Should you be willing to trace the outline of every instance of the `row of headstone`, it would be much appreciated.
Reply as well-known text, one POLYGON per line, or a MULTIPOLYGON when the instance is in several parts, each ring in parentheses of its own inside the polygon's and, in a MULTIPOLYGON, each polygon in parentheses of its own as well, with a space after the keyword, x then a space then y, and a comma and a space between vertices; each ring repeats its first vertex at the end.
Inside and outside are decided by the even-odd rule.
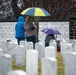
MULTIPOLYGON (((76 68, 75 68, 75 63, 76 63, 75 59, 76 60, 76 54, 74 53, 71 54, 71 55, 67 53, 69 53, 72 52, 72 45, 66 42, 67 43, 61 44, 62 46, 61 50, 63 50, 63 51, 61 51, 63 54, 64 55, 65 61, 64 64, 65 64, 65 73, 66 75, 69 75, 68 73, 70 70, 72 70, 72 73, 70 75, 76 75, 76 72, 72 70, 73 69, 76 70, 76 68), (72 69, 69 69, 69 71, 67 69, 68 68, 67 66, 71 67, 72 65, 74 65, 72 68, 72 69), (68 61, 71 61, 71 63, 69 63, 68 61), (71 66, 69 66, 70 64, 71 66), (72 55, 72 54, 74 54, 72 55), (71 60, 71 59, 73 59, 71 60), (63 49, 62 48, 63 48, 63 49), (69 55, 70 55, 70 56, 69 55), (73 56, 74 56, 74 57, 73 56), (75 58, 74 57, 75 57, 75 58), (69 60, 70 59, 70 60, 69 60), (68 65, 67 65, 68 64, 68 65)), ((32 67, 32 72, 31 73, 34 74, 34 72, 36 72, 35 74, 37 74, 37 68, 38 67, 37 64, 38 64, 38 60, 37 60, 38 58, 37 58, 38 56, 35 56, 35 55, 40 55, 38 54, 39 52, 38 50, 27 50, 27 54, 26 54, 26 57, 28 57, 28 59, 26 58, 26 62, 30 62, 29 64, 30 64, 31 67, 33 65, 33 67, 32 67), (31 63, 31 61, 34 62, 33 60, 35 60, 36 57, 36 63, 35 63, 35 67, 33 63, 31 63), (33 54, 34 56, 32 57, 33 54), (35 69, 35 71, 33 71, 35 69), (30 52, 30 51, 32 51, 30 52), (34 51, 36 51, 34 52, 34 51), (36 54, 35 54, 36 53, 36 54), (34 57, 34 58, 33 58, 34 57), (32 59, 31 58, 32 58, 32 59), (31 64, 30 63, 31 63, 31 64)), ((55 48, 54 47, 49 46, 45 48, 45 50, 42 50, 42 52, 43 54, 41 54, 41 58, 40 58, 41 61, 42 59, 46 59, 46 58, 49 59, 48 57, 53 57, 54 59, 53 60, 54 60, 55 58, 54 58, 55 56, 52 55, 55 55, 55 48), (45 58, 42 57, 44 56, 44 52, 45 52, 45 58), (54 54, 51 54, 51 53, 54 53, 54 54), (52 51, 53 51, 53 52, 52 51)), ((24 55, 24 51, 23 51, 24 50, 24 47, 20 45, 19 46, 16 46, 15 50, 17 51, 16 53, 18 53, 18 55, 17 56, 20 56, 20 53, 21 55, 24 55), (22 49, 23 48, 23 50, 22 49), (18 51, 20 51, 18 52, 18 51), (18 48, 19 48, 19 49, 18 48), (18 51, 17 50, 18 50, 18 51), (23 53, 23 54, 22 53, 23 53)), ((22 58, 18 57, 16 58, 19 61, 17 62, 17 66, 21 66, 22 65, 23 66, 24 64, 23 64, 24 61, 22 61, 22 60, 24 60, 24 56, 21 57, 22 58), (22 61, 22 64, 18 62, 21 62, 22 61), (21 59, 23 59, 21 60, 21 59), (20 59, 19 59, 20 58, 20 59), (20 61, 19 60, 20 60, 20 61), (23 65, 22 65, 23 64, 23 65)), ((6 58, 5 56, 7 56, 7 55, 5 55, 2 57, 2 55, 1 55, 1 59, 0 60, 1 60, 1 62, 0 65, 4 66, 2 64, 2 62, 6 62, 3 60, 6 58), (4 57, 4 58, 3 58, 4 57), (3 59, 2 59, 3 58, 3 59)), ((44 46, 43 46, 43 44, 39 42, 39 43, 37 43, 37 49, 40 49, 38 47, 42 47, 41 49, 43 49, 44 46), (39 45, 42 45, 42 46, 39 45)), ((29 74, 31 74, 29 73, 31 71, 31 69, 28 68, 29 65, 27 65, 27 71, 29 74)), ((1 54, 3 54, 3 50, 2 49, 0 51, 1 54)), ((43 73, 46 72, 42 70, 42 74, 44 75, 43 73)), ((3 72, 3 73, 6 73, 6 71, 4 72, 1 70, 2 72, 1 73, 3 72)), ((4 67, 6 67, 7 68, 6 63, 4 67)), ((44 74, 47 75, 47 72, 44 74)), ((57 71, 55 67, 55 71, 57 71)), ((49 73, 49 75, 53 72, 49 73)), ((49 64, 51 66, 51 64, 49 64)), ((1 68, 3 68, 0 66, 1 68)), ((49 67, 47 67, 48 69, 49 67)), ((46 70, 43 68, 44 70, 46 70)), ((9 72, 7 71, 7 72, 9 72)), ((11 46, 12 47, 12 46, 11 46)), ((12 59, 12 58, 11 58, 12 59)), ((52 59, 52 58, 51 58, 52 59)), ((49 61, 49 60, 48 60, 49 61)), ((47 62, 47 61, 46 61, 47 62)), ((4 64, 4 63, 3 63, 4 64)), ((28 63, 27 63, 28 64, 28 63)), ((46 64, 45 64, 46 65, 46 64)), ((46 67, 46 66, 45 66, 46 67)), ((56 66, 55 66, 56 67, 56 66)), ((56 73, 56 72, 55 72, 56 73)), ((2 74, 1 75, 2 75, 2 74)))
POLYGON ((54 44, 54 47, 52 46, 45 47, 44 42, 43 41, 41 41, 35 44, 35 50, 31 50, 30 49, 26 51, 26 72, 27 72, 27 75, 38 75, 38 61, 42 61, 42 67, 41 67, 42 68, 42 73, 41 73, 42 75, 57 75, 57 62, 55 57, 56 57, 56 49, 54 44), (46 64, 48 64, 46 65, 46 64), (46 66, 45 65, 46 65, 46 66), (48 66, 47 66, 48 65, 48 66), (53 66, 53 67, 52 67, 53 66))
MULTIPOLYGON (((37 43, 37 45, 36 45, 37 47, 36 48, 38 50, 38 53, 39 53, 38 55, 40 54, 41 56, 39 57, 40 61, 44 55, 44 52, 45 52, 45 57, 50 57, 50 56, 54 56, 55 57, 55 54, 57 54, 55 52, 56 49, 53 47, 50 46, 45 48, 45 50, 42 49, 44 48, 43 44, 39 42, 39 43, 37 43), (40 51, 39 51, 40 49, 42 50, 41 54, 40 54, 40 51), (40 48, 40 46, 42 47, 40 48), (40 48, 40 49, 39 49, 40 48)), ((17 45, 16 48, 14 49, 14 52, 16 52, 17 53, 19 49, 22 51, 24 51, 20 49, 20 47, 19 46, 21 46, 21 45, 18 46, 19 47, 19 49, 17 49, 17 45), (17 51, 17 52, 16 51, 17 51)), ((20 61, 17 62, 17 66, 23 65, 21 63, 19 63, 20 61)), ((12 45, 10 45, 10 48, 13 48, 13 46, 12 45)), ((21 60, 20 57, 18 57, 17 59, 20 60, 21 60), (19 59, 18 59, 19 58, 19 59)), ((21 56, 19 53, 21 53, 21 52, 18 53, 19 54, 19 56, 21 56)), ((30 45, 29 46, 30 47, 30 45)), ((30 49, 30 48, 29 49, 30 49)), ((15 54, 15 53, 14 53, 15 54)), ((24 54, 23 54, 24 55, 24 54)), ((23 57, 22 57, 23 58, 23 57)), ((24 62, 24 61, 23 62, 24 62)))
MULTIPOLYGON (((48 51, 47 49, 46 51, 47 47, 45 47, 45 45, 44 41, 39 41, 41 42, 37 42, 35 45, 35 50, 39 51, 38 52, 38 59, 40 62, 44 55, 45 56, 47 55, 45 54, 56 57, 57 53, 57 46, 56 42, 51 42, 50 44, 49 48, 50 47, 50 49, 48 51), (52 47, 51 48, 50 46, 52 46, 56 48, 54 49, 52 49, 52 47), (47 52, 49 51, 51 53, 48 54, 47 52)), ((24 46, 26 50, 26 51, 30 49, 33 49, 33 43, 31 42, 21 41, 21 45, 25 45, 24 46)))
POLYGON ((0 53, 6 54, 6 53, 11 55, 12 57, 12 59, 16 59, 16 66, 24 66, 24 64, 25 60, 24 62, 25 58, 24 60, 25 54, 25 50, 24 46, 20 45, 16 45, 18 44, 14 42, 11 42, 1 41, 0 45, 1 43, 0 47, 1 45, 0 53))
MULTIPOLYGON (((29 42, 30 43, 28 48, 26 48, 27 50, 26 50, 26 72, 27 72, 27 75, 31 75, 32 74, 32 75, 38 75, 38 59, 40 62, 45 57, 46 58, 47 57, 48 58, 48 57, 55 57, 55 54, 57 54, 55 53, 56 52, 54 47, 51 47, 49 46, 49 50, 48 50, 48 47, 45 48, 45 46, 44 46, 44 42, 39 42, 35 44, 35 50, 33 50, 31 46, 32 46, 31 42, 29 42), (50 53, 48 53, 49 51, 50 53), (31 45, 31 46, 30 45, 31 45), (51 52, 50 51, 51 51, 51 52), (53 54, 52 53, 53 53, 53 54)), ((55 71, 53 71, 51 72, 49 71, 49 74, 48 75, 53 73, 53 75, 54 75, 54 72, 57 73, 57 72, 55 72, 56 71, 57 71, 55 67, 55 71)), ((51 68, 47 67, 47 70, 48 68, 51 69, 53 68, 50 66, 51 68)), ((24 45, 28 45, 28 44, 24 44, 24 45)), ((47 73, 45 75, 47 75, 47 73)), ((50 62, 49 65, 50 65, 50 62)), ((22 42, 21 42, 22 43, 22 42)), ((55 59, 55 58, 54 59, 55 59)), ((47 61, 48 62, 48 61, 47 61)), ((56 66, 55 66, 56 67, 56 66)), ((44 71, 44 70, 43 70, 44 71)), ((43 73, 42 73, 43 74, 43 73)))
MULTIPOLYGON (((65 75, 76 75, 76 66, 75 68, 76 60, 76 52, 70 52, 72 53, 67 53, 65 59, 65 75)), ((57 70, 55 65, 56 65, 56 60, 53 56, 52 58, 43 58, 42 61, 43 65, 42 63, 42 75, 52 75, 50 74, 55 75, 57 74, 54 74, 58 71, 57 70), (52 70, 48 71, 50 70, 47 70, 47 68, 52 70), (51 66, 55 66, 55 67, 49 67, 51 66), (51 59, 52 61, 53 62, 50 61, 51 59), (55 69, 52 69, 53 68, 55 69)), ((37 67, 38 61, 37 63, 38 59, 37 61, 38 57, 38 52, 35 50, 28 50, 27 53, 27 61, 26 59, 27 63, 26 62, 27 66, 27 70, 28 74, 31 70, 31 73, 33 73, 32 75, 34 74, 33 72, 38 72, 37 71, 37 67), (30 65, 31 60, 32 62, 30 65), (30 57, 30 61, 29 59, 30 57)), ((4 75, 9 71, 11 70, 11 59, 12 59, 10 55, 6 54, 2 55, 4 54, 0 55, 0 75, 4 75)), ((35 75, 36 75, 36 73, 35 74, 35 75)))
MULTIPOLYGON (((28 50, 30 49, 33 49, 33 43, 32 42, 22 41, 20 42, 21 45, 17 45, 17 43, 16 42, 7 42, 7 41, 3 41, 2 39, 1 43, 0 43, 1 45, 0 45, 3 50, 3 53, 7 53, 10 54, 12 56, 12 59, 16 59, 17 63, 19 62, 20 63, 18 60, 18 58, 20 59, 21 58, 21 60, 23 60, 24 58, 21 57, 24 57, 23 51, 24 53, 28 50), (20 56, 19 58, 18 56, 20 56), (23 44, 23 47, 22 47, 23 44), (20 50, 22 50, 20 51, 20 50), (20 55, 19 54, 20 53, 20 55), (25 51, 25 52, 24 52, 25 51), (21 54, 22 53, 22 54, 21 54)), ((44 42, 42 42, 41 41, 35 44, 35 48, 38 51, 38 60, 41 61, 41 59, 43 58, 44 55, 45 57, 48 55, 48 56, 53 56, 56 57, 56 55, 57 53, 56 53, 57 51, 56 51, 56 44, 51 45, 55 47, 55 49, 52 48, 51 46, 49 50, 47 50, 47 47, 45 48, 44 42), (48 54, 48 51, 49 51, 50 53, 48 54)), ((17 64, 17 66, 20 66, 20 64, 17 64)), ((24 62, 24 61, 21 61, 24 62)))
MULTIPOLYGON (((34 75, 38 75, 38 51, 36 50, 28 50, 26 56, 26 71, 27 75, 32 75, 30 74, 34 75)), ((42 75, 57 75, 57 60, 53 57, 48 57, 50 56, 43 58, 42 61, 41 71, 42 69, 41 74, 42 75)), ((10 55, 6 54, 1 54, 0 57, 0 75, 7 75, 7 74, 8 73, 8 74, 9 75, 10 74, 10 75, 17 74, 15 75, 20 75, 20 73, 23 75, 23 73, 19 72, 11 72, 10 71, 12 70, 12 64, 11 66, 12 62, 11 63, 12 59, 10 55)), ((76 65, 75 67, 76 63, 76 52, 69 52, 71 53, 67 53, 65 56, 65 75, 76 75, 76 65)))
MULTIPOLYGON (((28 50, 26 53, 26 71, 27 75, 38 75, 38 51, 36 50, 28 50)), ((41 75, 57 75, 57 62, 56 58, 49 56, 42 58, 42 60, 41 64, 42 62, 41 67, 41 75)))
MULTIPOLYGON (((15 48, 13 47, 17 45, 17 41, 15 40, 8 42, 5 40, 0 40, 0 49, 1 47, 4 51, 4 53, 7 53, 10 49, 11 48, 15 48)), ((32 49, 33 49, 33 43, 32 42, 28 42, 25 40, 26 41, 22 41, 19 43, 25 47, 25 50, 32 49)), ((49 47, 50 45, 55 47, 57 50, 57 46, 55 41, 50 41, 49 47)), ((43 43, 43 44, 45 48, 45 41, 41 41, 39 42, 43 43)))
POLYGON ((65 60, 65 55, 70 52, 76 52, 76 40, 71 40, 65 41, 67 40, 64 40, 60 41, 61 50, 61 54, 63 58, 63 63, 65 60))
POLYGON ((76 75, 76 65, 75 67, 76 63, 76 40, 74 39, 72 40, 67 40, 69 41, 64 40, 60 41, 61 50, 61 54, 63 58, 64 65, 64 69, 65 75, 76 75))
MULTIPOLYGON (((43 33, 43 32, 41 32, 41 30, 45 29, 45 28, 51 28, 52 29, 58 30, 61 33, 61 35, 57 35, 57 38, 59 41, 60 39, 65 38, 65 39, 69 39, 69 22, 65 22, 65 21, 64 22, 39 22, 39 32, 38 33, 40 34, 38 35, 38 40, 44 40, 45 39, 46 34, 43 33)), ((15 37, 14 36, 15 36, 15 26, 17 22, 0 22, 0 39, 2 39, 2 40, 15 40, 15 37)), ((1 7, 2 10, 4 11, 1 7)), ((4 2, 3 3, 5 5, 4 2)), ((21 0, 18 1, 21 1, 21 0)), ((3 12, 4 15, 4 12, 3 12)), ((10 12, 13 13, 13 12, 10 12)), ((13 11, 11 10, 11 11, 13 11)), ((6 14, 6 12, 5 13, 6 14)), ((11 0, 12 1, 12 0, 11 0)), ((10 4, 9 4, 10 5, 10 4)), ((6 6, 5 6, 6 7, 6 6)), ((7 6, 8 7, 8 6, 7 6)), ((7 9, 7 8, 6 8, 7 9)), ((8 11, 7 11, 8 12, 8 11)))
MULTIPOLYGON (((38 51, 37 50, 28 50, 26 51, 26 73, 27 73, 27 75, 31 75, 32 74, 32 75, 38 75, 38 51)), ((56 75, 55 73, 57 73, 57 69, 56 69, 57 66, 56 66, 57 64, 56 64, 56 61, 54 57, 49 57, 49 56, 47 58, 45 58, 42 60, 42 63, 43 65, 42 65, 42 75, 44 75, 44 71, 45 71, 45 69, 47 70, 46 72, 45 75, 49 75, 49 74, 56 75), (48 64, 48 67, 45 66, 46 64, 48 64), (48 72, 48 69, 49 69, 49 72, 48 72), (52 70, 51 72, 50 70, 52 70), (52 66, 54 66, 52 67, 52 66), (44 68, 46 68, 44 69, 44 68), (54 63, 55 62, 55 63, 54 63), (53 68, 53 69, 52 69, 53 68)), ((10 72, 12 70, 12 57, 9 55, 8 54, 2 54, 0 55, 0 75, 7 75, 8 72, 10 72)), ((22 61, 20 59, 18 59, 19 62, 18 63, 22 61), (19 60, 20 60, 20 61, 19 60)), ((12 74, 13 75, 14 73, 10 73, 8 75, 10 74, 11 75, 12 74)), ((21 52, 20 52, 21 53, 21 52)), ((16 72, 15 72, 16 73, 16 72)))
POLYGON ((76 40, 72 39, 74 40, 70 40, 66 41, 64 40, 60 42, 61 48, 61 54, 63 59, 64 67, 65 75, 76 75, 76 65, 75 67, 76 63, 76 40))
POLYGON ((72 52, 76 52, 76 40, 74 39, 72 40, 71 38, 70 40, 66 40, 68 41, 64 40, 60 41, 61 48, 61 50, 63 46, 61 45, 66 44, 71 44, 72 46, 72 52))
POLYGON ((7 53, 11 51, 12 51, 12 49, 18 44, 15 42, 8 42, 5 40, 0 40, 0 48, 4 49, 3 50, 3 53, 7 53))
MULTIPOLYGON (((14 59, 17 53, 17 50, 14 48, 18 45, 17 44, 16 42, 7 42, 2 40, 0 44, 3 44, 1 45, 0 45, 3 50, 4 53, 8 53, 8 54, 12 55, 12 56, 14 59)), ((39 42, 35 44, 35 48, 38 52, 38 59, 41 60, 41 59, 44 55, 45 54, 46 56, 44 48, 45 49, 46 49, 44 43, 45 42, 40 42, 42 41, 39 42)), ((20 44, 24 46, 25 53, 27 51, 25 50, 33 49, 33 43, 31 42, 23 41, 19 42, 22 43, 20 44)), ((56 48, 56 43, 52 45, 53 44, 50 44, 56 48)), ((51 55, 52 53, 53 52, 54 52, 52 49, 51 55)), ((55 48, 56 52, 58 51, 56 50, 55 48)), ((54 54, 53 56, 55 56, 54 54)), ((51 43, 52 43, 52 42, 51 41, 51 43)), ((20 46, 20 45, 19 44, 19 46, 20 46)), ((55 52, 55 54, 56 54, 56 53, 55 52)))

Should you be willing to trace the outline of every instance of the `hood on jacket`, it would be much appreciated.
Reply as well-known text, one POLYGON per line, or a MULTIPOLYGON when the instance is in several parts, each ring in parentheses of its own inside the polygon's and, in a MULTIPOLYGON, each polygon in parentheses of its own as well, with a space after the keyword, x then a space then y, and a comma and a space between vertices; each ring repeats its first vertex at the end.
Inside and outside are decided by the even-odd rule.
POLYGON ((18 21, 20 21, 24 22, 24 17, 20 16, 18 19, 18 21))

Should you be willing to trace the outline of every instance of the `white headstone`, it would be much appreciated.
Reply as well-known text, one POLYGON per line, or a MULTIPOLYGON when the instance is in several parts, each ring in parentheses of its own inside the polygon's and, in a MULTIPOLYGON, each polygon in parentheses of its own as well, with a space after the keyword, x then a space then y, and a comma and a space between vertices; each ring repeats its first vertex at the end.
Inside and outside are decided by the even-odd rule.
POLYGON ((45 48, 45 41, 38 41, 42 43, 43 43, 43 44, 45 48))
POLYGON ((41 75, 57 75, 57 60, 53 57, 46 57, 48 58, 43 58, 42 61, 41 71, 41 75))
POLYGON ((25 58, 25 49, 23 45, 17 45, 15 48, 15 52, 16 58, 15 56, 16 60, 16 66, 24 66, 25 61, 24 56, 25 58))
POLYGON ((63 39, 60 41, 60 44, 67 43, 67 41, 63 39))
POLYGON ((20 41, 20 45, 23 45, 25 48, 25 52, 27 49, 27 41, 20 41))
POLYGON ((10 55, 8 54, 3 54, 1 55, 0 56, 0 75, 7 75, 8 72, 12 70, 12 59, 10 55))
POLYGON ((70 43, 65 43, 63 44, 62 44, 61 48, 61 52, 62 56, 69 52, 72 52, 72 44, 70 43))
POLYGON ((17 51, 16 52, 15 48, 17 45, 17 43, 13 42, 8 42, 7 45, 8 51, 6 52, 12 56, 12 59, 15 59, 15 55, 17 51))
POLYGON ((36 50, 28 50, 26 53, 26 69, 27 75, 38 75, 38 51, 36 50))
POLYGON ((56 41, 52 41, 52 39, 49 43, 49 46, 51 46, 55 47, 55 55, 57 55, 57 45, 56 41))
POLYGON ((8 46, 7 44, 8 49, 8 53, 11 55, 12 55, 14 51, 13 50, 17 45, 17 43, 13 42, 8 42, 8 46))
POLYGON ((24 41, 20 41, 20 45, 25 45, 27 41, 26 40, 24 41))
POLYGON ((65 75, 76 75, 76 52, 70 52, 72 53, 67 53, 65 57, 65 75))
POLYGON ((8 49, 7 45, 8 47, 7 41, 4 41, 4 48, 3 49, 4 53, 8 54, 6 53, 8 53, 8 49))
POLYGON ((8 75, 27 75, 26 72, 25 72, 21 70, 13 70, 9 72, 8 75))
POLYGON ((13 42, 17 44, 17 39, 12 39, 11 42, 13 42))
POLYGON ((52 46, 48 46, 46 47, 45 48, 45 57, 56 57, 55 49, 56 48, 52 46))
POLYGON ((74 39, 69 42, 72 44, 72 51, 75 52, 76 50, 76 40, 74 39))
POLYGON ((60 40, 60 46, 62 47, 63 44, 68 43, 67 41, 63 39, 64 40, 60 40))
POLYGON ((7 42, 5 40, 1 40, 0 43, 0 48, 4 49, 3 50, 3 53, 7 53, 8 49, 7 46, 7 42))
POLYGON ((33 42, 27 42, 27 50, 32 49, 33 49, 33 42))
POLYGON ((40 62, 43 57, 44 55, 44 48, 45 50, 43 43, 39 42, 35 44, 35 48, 38 52, 38 59, 40 62))
POLYGON ((3 54, 3 50, 4 49, 0 48, 0 54, 3 54))

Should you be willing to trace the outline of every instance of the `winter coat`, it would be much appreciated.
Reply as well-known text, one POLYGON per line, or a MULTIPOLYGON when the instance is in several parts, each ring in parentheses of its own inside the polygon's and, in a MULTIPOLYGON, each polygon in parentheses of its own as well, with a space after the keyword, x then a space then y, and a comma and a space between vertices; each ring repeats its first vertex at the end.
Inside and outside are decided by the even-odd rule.
POLYGON ((25 39, 25 33, 24 35, 25 31, 24 26, 25 24, 24 19, 21 15, 18 19, 18 21, 15 27, 15 33, 16 31, 15 36, 15 38, 18 38, 25 39))
POLYGON ((52 34, 50 34, 46 36, 45 41, 45 46, 49 46, 50 39, 51 40, 55 40, 55 36, 52 34))
POLYGON ((27 37, 31 36, 36 35, 36 27, 32 22, 28 22, 27 24, 26 22, 24 29, 25 27, 25 33, 26 37, 27 37))

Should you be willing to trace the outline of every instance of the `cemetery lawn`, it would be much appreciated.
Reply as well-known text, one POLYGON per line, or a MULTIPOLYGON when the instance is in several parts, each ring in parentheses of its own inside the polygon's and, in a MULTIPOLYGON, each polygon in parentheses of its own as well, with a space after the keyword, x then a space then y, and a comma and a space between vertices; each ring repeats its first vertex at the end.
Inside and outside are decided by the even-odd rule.
MULTIPOLYGON (((64 66, 61 55, 60 56, 60 52, 58 52, 57 55, 57 75, 64 75, 64 66)), ((21 67, 17 67, 16 65, 16 61, 14 59, 12 62, 12 69, 15 70, 22 70, 26 71, 26 70, 25 66, 21 67)), ((41 75, 41 62, 38 62, 38 75, 41 75)), ((26 63, 25 62, 25 64, 26 64, 26 63)))

